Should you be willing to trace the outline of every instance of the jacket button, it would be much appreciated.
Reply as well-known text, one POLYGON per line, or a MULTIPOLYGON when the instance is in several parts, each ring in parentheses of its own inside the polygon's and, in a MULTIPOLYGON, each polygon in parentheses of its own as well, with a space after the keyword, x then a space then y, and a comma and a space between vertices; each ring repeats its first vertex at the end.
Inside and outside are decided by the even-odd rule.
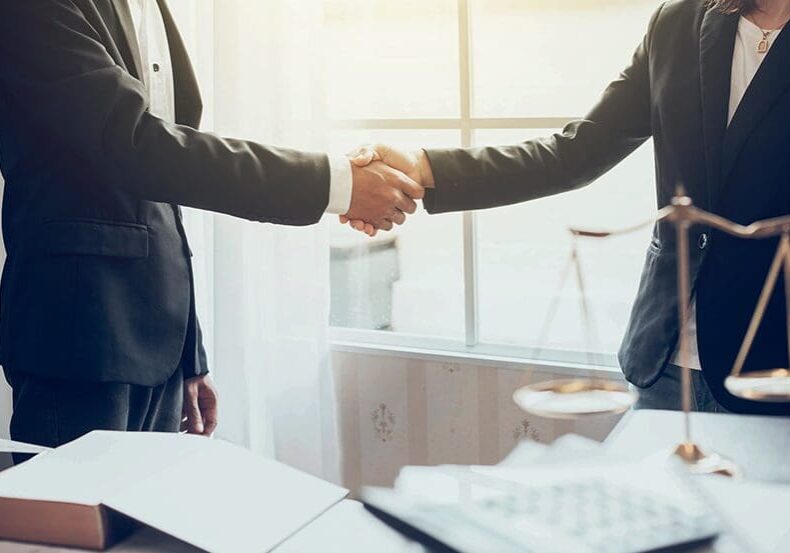
POLYGON ((157 63, 153 63, 153 70, 156 74, 157 73, 159 72, 161 68, 159 64, 157 63))
POLYGON ((698 242, 698 246, 700 250, 704 250, 707 246, 709 241, 708 234, 706 233, 702 233, 699 235, 698 242))

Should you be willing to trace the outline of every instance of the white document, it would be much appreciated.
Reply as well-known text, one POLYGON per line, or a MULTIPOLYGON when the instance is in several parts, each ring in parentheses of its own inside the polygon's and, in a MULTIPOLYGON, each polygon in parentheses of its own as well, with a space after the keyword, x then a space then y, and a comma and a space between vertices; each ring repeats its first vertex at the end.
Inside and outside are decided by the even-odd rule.
POLYGON ((575 460, 597 458, 606 455, 606 451, 599 442, 574 434, 567 434, 559 438, 549 445, 529 440, 521 440, 506 458, 501 461, 497 466, 514 468, 531 466, 540 464, 547 465, 562 463, 567 463, 569 459, 575 460))
POLYGON ((27 462, 0 474, 0 496, 34 500, 53 501, 93 506, 102 504, 113 488, 132 484, 140 477, 171 463, 174 456, 182 451, 187 455, 193 443, 163 434, 151 434, 142 442, 132 435, 125 439, 123 433, 93 432, 85 437, 39 455, 27 462))
POLYGON ((12 453, 35 454, 42 453, 49 450, 49 448, 4 439, 0 439, 0 453, 12 453))
POLYGON ((264 553, 273 549, 345 497, 346 490, 228 443, 197 436, 149 433, 127 433, 98 431, 39 456, 20 466, 0 474, 0 496, 106 506, 185 542, 210 552, 264 553))
POLYGON ((763 483, 734 480, 717 476, 709 476, 699 480, 699 487, 708 498, 713 508, 726 522, 727 531, 717 543, 716 551, 724 553, 734 552, 743 553, 787 553, 790 549, 790 486, 773 483, 763 483))
POLYGON ((202 549, 219 552, 257 552, 270 551, 346 496, 347 491, 281 464, 257 456, 235 446, 219 441, 210 442, 204 438, 192 438, 200 441, 194 454, 182 456, 163 469, 147 477, 143 474, 132 486, 117 487, 103 503, 108 506, 202 549))

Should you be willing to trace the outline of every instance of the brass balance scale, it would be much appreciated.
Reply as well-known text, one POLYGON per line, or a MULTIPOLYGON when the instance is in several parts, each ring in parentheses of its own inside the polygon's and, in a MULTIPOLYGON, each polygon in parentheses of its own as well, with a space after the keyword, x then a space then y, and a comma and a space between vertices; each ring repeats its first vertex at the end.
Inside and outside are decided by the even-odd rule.
MULTIPOLYGON (((581 297, 582 316, 586 325, 590 323, 576 245, 576 239, 583 237, 600 239, 633 232, 657 221, 667 221, 674 224, 677 232, 677 277, 679 298, 690 298, 689 228, 695 224, 701 224, 743 239, 762 239, 781 236, 779 244, 745 336, 725 384, 726 389, 736 397, 759 402, 790 403, 790 368, 780 368, 742 373, 743 367, 766 310, 780 272, 784 270, 787 320, 788 344, 790 349, 790 215, 753 223, 745 227, 696 207, 683 191, 679 190, 670 205, 660 210, 655 218, 632 227, 611 231, 598 231, 570 228, 574 241, 570 263, 575 266, 581 297)), ((575 378, 542 382, 522 387, 514 393, 514 401, 526 412, 544 417, 565 419, 596 415, 623 413, 633 406, 639 396, 624 384, 592 378, 575 378)), ((692 399, 691 372, 687 358, 686 327, 689 317, 689 301, 679 301, 678 313, 680 324, 679 341, 680 364, 683 368, 681 389, 684 418, 684 439, 673 452, 684 461, 693 473, 718 473, 732 476, 738 473, 737 468, 728 460, 714 453, 705 453, 692 439, 690 411, 692 399)))

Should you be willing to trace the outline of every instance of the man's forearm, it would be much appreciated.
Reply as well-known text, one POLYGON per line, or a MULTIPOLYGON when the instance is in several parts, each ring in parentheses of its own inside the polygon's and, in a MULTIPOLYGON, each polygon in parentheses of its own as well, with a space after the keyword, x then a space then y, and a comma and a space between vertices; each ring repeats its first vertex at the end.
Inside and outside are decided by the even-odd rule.
POLYGON ((268 147, 248 141, 227 139, 163 121, 150 113, 145 87, 113 61, 89 16, 73 3, 54 0, 42 0, 35 2, 5 2, 0 5, 0 87, 11 105, 25 113, 33 124, 51 140, 60 142, 95 168, 103 177, 108 187, 117 187, 132 195, 146 200, 171 203, 225 213, 247 219, 295 225, 311 224, 319 220, 328 204, 330 176, 329 163, 325 155, 268 147))

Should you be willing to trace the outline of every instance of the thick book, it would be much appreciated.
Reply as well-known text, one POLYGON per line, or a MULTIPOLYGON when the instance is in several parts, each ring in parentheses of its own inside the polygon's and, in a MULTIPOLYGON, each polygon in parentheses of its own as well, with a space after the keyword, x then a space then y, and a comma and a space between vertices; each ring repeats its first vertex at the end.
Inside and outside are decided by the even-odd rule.
MULTIPOLYGON (((214 552, 265 552, 273 549, 345 497, 347 490, 225 442, 197 436, 153 433, 128 433, 97 431, 58 448, 42 452, 29 461, 0 473, 0 539, 104 550, 127 536, 141 525, 149 526, 205 551, 214 552)), ((18 449, 19 445, 5 442, 6 449, 18 449)))

